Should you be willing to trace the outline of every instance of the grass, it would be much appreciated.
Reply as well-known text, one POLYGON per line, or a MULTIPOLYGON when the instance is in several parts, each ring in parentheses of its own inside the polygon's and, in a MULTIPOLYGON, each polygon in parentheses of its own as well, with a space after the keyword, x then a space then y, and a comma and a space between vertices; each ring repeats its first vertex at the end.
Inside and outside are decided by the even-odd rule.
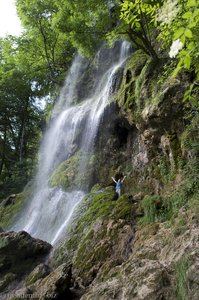
POLYGON ((187 275, 187 271, 189 267, 189 261, 187 257, 182 257, 180 261, 176 264, 175 269, 176 288, 176 296, 178 300, 187 300, 188 298, 188 288, 187 275))

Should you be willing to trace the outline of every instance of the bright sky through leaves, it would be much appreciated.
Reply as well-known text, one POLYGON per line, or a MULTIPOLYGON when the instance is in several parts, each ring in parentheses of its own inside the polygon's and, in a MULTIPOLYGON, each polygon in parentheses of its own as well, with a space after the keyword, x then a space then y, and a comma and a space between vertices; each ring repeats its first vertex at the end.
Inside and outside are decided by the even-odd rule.
POLYGON ((17 16, 15 5, 15 0, 0 0, 0 37, 4 37, 7 34, 16 35, 20 35, 21 31, 21 24, 19 19, 17 16))

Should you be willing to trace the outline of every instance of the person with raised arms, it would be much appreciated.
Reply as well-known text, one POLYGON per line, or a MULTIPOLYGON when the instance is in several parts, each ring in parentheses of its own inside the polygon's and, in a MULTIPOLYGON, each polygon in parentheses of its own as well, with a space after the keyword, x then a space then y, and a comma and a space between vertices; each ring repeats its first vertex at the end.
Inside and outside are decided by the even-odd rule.
POLYGON ((120 198, 121 194, 121 192, 124 179, 125 181, 126 176, 124 176, 121 180, 121 178, 116 181, 114 177, 112 177, 112 180, 116 183, 115 190, 116 188, 116 192, 120 198))

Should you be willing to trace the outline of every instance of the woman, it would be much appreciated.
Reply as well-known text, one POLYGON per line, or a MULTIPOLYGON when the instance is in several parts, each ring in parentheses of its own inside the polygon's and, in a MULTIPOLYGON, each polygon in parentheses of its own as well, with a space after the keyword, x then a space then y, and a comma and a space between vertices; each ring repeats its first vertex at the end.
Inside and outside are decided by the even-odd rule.
POLYGON ((122 184, 124 180, 126 177, 125 175, 122 179, 118 179, 118 181, 116 181, 112 176, 112 180, 116 183, 116 192, 120 198, 121 194, 122 184))

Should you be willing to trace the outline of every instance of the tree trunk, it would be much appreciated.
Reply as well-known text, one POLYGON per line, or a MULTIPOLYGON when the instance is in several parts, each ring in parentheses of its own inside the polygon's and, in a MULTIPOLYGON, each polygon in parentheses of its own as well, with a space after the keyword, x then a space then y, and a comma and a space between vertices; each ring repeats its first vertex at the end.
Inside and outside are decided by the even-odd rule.
POLYGON ((6 144, 7 136, 7 129, 5 125, 4 130, 3 142, 2 151, 1 157, 0 168, 0 176, 2 173, 5 161, 6 144))

